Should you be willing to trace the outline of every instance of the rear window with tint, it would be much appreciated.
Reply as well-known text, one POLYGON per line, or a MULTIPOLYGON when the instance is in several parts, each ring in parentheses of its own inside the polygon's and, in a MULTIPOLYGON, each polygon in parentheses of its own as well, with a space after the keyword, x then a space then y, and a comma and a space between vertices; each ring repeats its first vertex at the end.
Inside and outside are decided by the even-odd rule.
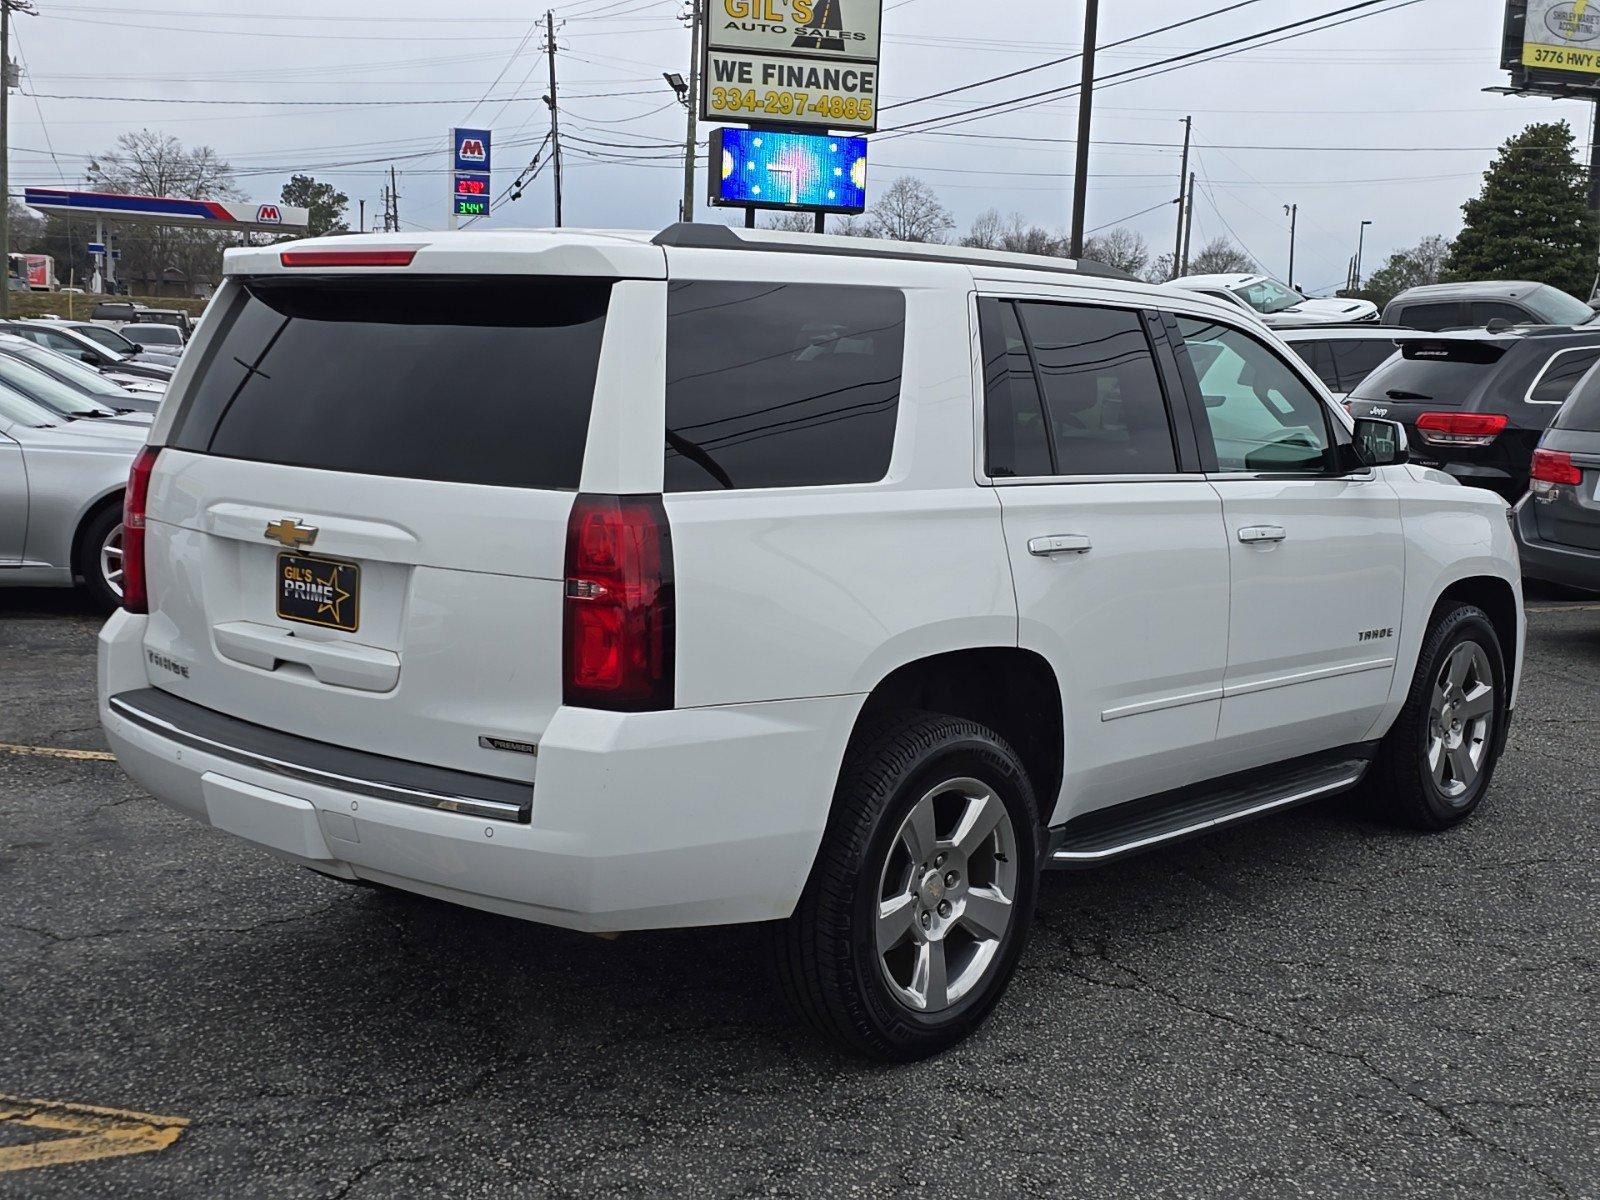
POLYGON ((251 281, 221 316, 222 327, 208 349, 172 439, 177 448, 227 457, 354 473, 503 486, 575 490, 579 481, 611 283, 605 280, 506 277, 385 279, 251 281))
POLYGON ((665 489, 669 492, 877 482, 887 474, 895 431, 904 353, 905 302, 898 289, 802 284, 687 281, 670 284, 667 327, 665 489))
POLYGON ((1533 403, 1560 404, 1566 400, 1575 385, 1600 357, 1600 348, 1563 350, 1554 355, 1530 391, 1528 398, 1533 403))
POLYGON ((1463 305, 1455 302, 1423 303, 1407 305, 1400 309, 1397 320, 1398 325, 1426 331, 1435 331, 1460 327, 1468 323, 1468 318, 1463 305))
POLYGON ((1570 398, 1553 421, 1553 426, 1560 429, 1600 432, 1600 371, 1596 371, 1586 377, 1574 390, 1570 398))
POLYGON ((1499 365, 1443 360, 1393 358, 1370 373, 1351 393, 1351 398, 1382 403, 1389 401, 1460 405, 1491 376, 1499 365))

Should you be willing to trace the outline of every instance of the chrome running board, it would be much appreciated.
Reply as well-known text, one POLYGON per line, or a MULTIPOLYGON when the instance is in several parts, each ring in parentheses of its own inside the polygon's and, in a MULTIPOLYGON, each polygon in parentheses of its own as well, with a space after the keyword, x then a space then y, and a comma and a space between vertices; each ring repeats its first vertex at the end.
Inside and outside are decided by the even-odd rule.
POLYGON ((1355 788, 1365 773, 1373 747, 1352 747, 1331 756, 1318 756, 1264 772, 1254 772, 1087 814, 1053 830, 1047 864, 1065 869, 1090 867, 1355 788))

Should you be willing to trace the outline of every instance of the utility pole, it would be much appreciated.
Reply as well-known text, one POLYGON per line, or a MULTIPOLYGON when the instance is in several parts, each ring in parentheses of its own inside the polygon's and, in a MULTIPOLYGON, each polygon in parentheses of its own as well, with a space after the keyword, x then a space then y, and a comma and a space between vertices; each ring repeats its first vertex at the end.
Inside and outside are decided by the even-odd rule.
POLYGON ((1189 270, 1196 178, 1196 174, 1191 172, 1188 179, 1185 221, 1182 242, 1181 265, 1179 269, 1179 276, 1186 276, 1189 270))
POLYGON ((358 232, 366 233, 365 210, 365 201, 363 197, 358 200, 358 232))
POLYGON ((397 190, 397 183, 395 167, 391 164, 390 173, 390 179, 389 198, 392 211, 392 231, 398 232, 400 228, 399 207, 399 194, 397 190))
POLYGON ((9 185, 9 130, 8 119, 9 95, 12 85, 12 67, 9 47, 12 0, 0 0, 0 76, 0 143, 0 249, 4 254, 4 273, 0 280, 0 318, 9 317, 11 277, 9 211, 10 200, 9 185))
POLYGON ((1085 20, 1078 121, 1070 257, 1082 258, 1083 250, 1092 111, 1099 0, 1085 0, 1085 20))
POLYGON ((1298 204, 1284 205, 1284 211, 1290 218, 1290 236, 1289 249, 1288 276, 1286 281, 1292 289, 1296 288, 1294 267, 1295 263, 1296 236, 1297 224, 1298 204))
MULTIPOLYGON (((691 60, 688 78, 686 131, 684 157, 684 180, 681 219, 686 222, 694 221, 695 196, 697 124, 700 89, 703 85, 700 75, 702 0, 693 0, 691 7, 692 18, 691 60)), ((753 210, 750 210, 750 223, 753 227, 753 210)))
POLYGON ((553 10, 546 10, 549 94, 546 99, 550 110, 551 123, 552 163, 554 171, 554 225, 559 228, 563 225, 562 208, 562 160, 559 136, 559 121, 556 61, 556 46, 553 27, 553 10))
POLYGON ((1185 127, 1179 183, 1180 191, 1176 203, 1178 207, 1174 252, 1172 260, 1172 278, 1178 277, 1180 260, 1182 258, 1185 226, 1186 204, 1186 188, 1189 175, 1189 160, 1193 117, 1187 115, 1183 120, 1185 127))

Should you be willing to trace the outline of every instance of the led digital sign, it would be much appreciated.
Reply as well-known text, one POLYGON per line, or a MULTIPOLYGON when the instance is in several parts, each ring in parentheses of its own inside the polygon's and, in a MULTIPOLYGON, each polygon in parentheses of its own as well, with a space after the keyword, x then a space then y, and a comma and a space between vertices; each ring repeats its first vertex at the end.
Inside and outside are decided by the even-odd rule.
POLYGON ((866 208, 867 141, 861 137, 720 127, 711 133, 712 194, 709 201, 714 205, 858 214, 866 208))
POLYGON ((453 198, 454 208, 454 214, 459 217, 467 217, 486 216, 489 210, 489 203, 487 198, 476 198, 457 195, 453 198))
POLYGON ((457 173, 454 179, 454 186, 455 194, 459 197, 486 197, 490 191, 490 175, 483 174, 457 173))

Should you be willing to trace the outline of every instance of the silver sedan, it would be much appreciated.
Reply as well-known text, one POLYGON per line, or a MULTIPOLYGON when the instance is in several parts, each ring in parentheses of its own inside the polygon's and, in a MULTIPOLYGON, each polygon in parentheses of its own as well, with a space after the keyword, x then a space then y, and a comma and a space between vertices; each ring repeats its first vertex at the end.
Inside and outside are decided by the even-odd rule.
POLYGON ((121 502, 131 463, 145 439, 148 425, 99 420, 75 419, 39 405, 9 387, 0 385, 0 585, 71 586, 79 579, 98 605, 108 610, 120 604, 122 580, 121 502))

